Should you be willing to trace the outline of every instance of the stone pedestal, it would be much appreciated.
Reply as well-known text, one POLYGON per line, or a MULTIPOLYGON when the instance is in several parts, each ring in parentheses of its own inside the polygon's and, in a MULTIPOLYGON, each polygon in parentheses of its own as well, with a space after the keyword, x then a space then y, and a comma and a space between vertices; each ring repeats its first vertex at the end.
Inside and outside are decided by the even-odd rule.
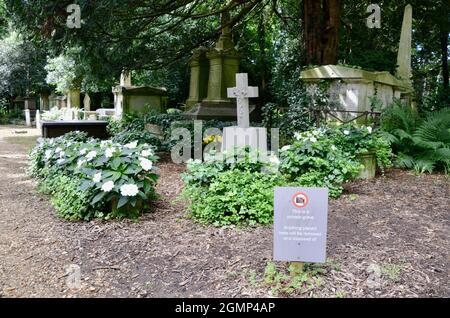
POLYGON ((41 92, 40 95, 40 108, 42 111, 51 109, 50 108, 50 104, 49 97, 51 95, 47 92, 41 92))
MULTIPOLYGON (((188 110, 185 114, 188 119, 205 119, 236 120, 236 102, 227 97, 227 88, 236 86, 236 82, 235 77, 239 70, 239 66, 240 56, 234 48, 234 44, 231 38, 229 31, 225 31, 220 37, 215 46, 206 53, 208 72, 208 77, 205 76, 205 71, 206 65, 200 66, 193 64, 194 68, 191 71, 191 79, 190 96, 187 102, 188 110), (195 82, 196 78, 201 78, 201 82, 195 82), (206 93, 206 95, 201 101, 198 100, 206 93), (206 92, 204 86, 207 85, 206 92)), ((251 110, 255 109, 252 106, 251 110)))
POLYGON ((235 77, 239 69, 239 60, 240 58, 236 51, 232 48, 225 50, 215 48, 206 54, 209 61, 209 76, 207 97, 202 101, 205 103, 216 103, 228 105, 230 104, 235 105, 227 96, 227 88, 236 86, 235 77))
POLYGON ((32 111, 36 110, 36 102, 34 97, 25 97, 24 100, 24 109, 32 110, 32 111))
POLYGON ((80 90, 74 89, 72 89, 67 92, 67 107, 70 108, 80 108, 80 90))
POLYGON ((26 126, 30 127, 31 125, 31 118, 30 111, 29 109, 25 109, 24 111, 25 117, 26 126))
POLYGON ((223 129, 222 144, 222 151, 232 151, 236 147, 243 147, 247 146, 253 149, 257 149, 263 154, 267 153, 267 132, 266 128, 260 127, 251 127, 245 128, 233 126, 231 127, 226 127, 223 129))
POLYGON ((189 61, 190 71, 190 77, 189 96, 186 102, 186 109, 191 109, 194 104, 200 103, 203 99, 207 97, 208 88, 209 66, 209 62, 206 56, 207 49, 202 47, 201 47, 193 51, 195 52, 189 61))
POLYGON ((84 98, 83 101, 84 110, 86 111, 90 111, 91 109, 91 100, 90 96, 86 93, 84 98))
POLYGON ((36 112, 35 119, 36 129, 41 130, 41 119, 40 112, 38 109, 36 112))

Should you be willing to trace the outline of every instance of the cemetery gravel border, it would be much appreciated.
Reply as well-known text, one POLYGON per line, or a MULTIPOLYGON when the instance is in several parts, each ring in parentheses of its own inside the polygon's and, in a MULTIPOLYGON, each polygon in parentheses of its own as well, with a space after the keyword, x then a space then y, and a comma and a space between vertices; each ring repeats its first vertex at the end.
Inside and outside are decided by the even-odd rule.
MULTIPOLYGON (((165 159, 159 163, 161 177, 157 186, 162 198, 156 205, 153 213, 146 214, 138 220, 73 222, 58 219, 48 197, 36 193, 35 183, 25 175, 26 149, 25 145, 8 143, 1 139, 8 127, 2 126, 0 133, 0 297, 272 297, 271 288, 263 283, 264 268, 271 258, 272 242, 272 231, 270 227, 259 226, 252 228, 218 228, 200 225, 187 218, 184 201, 175 201, 182 187, 179 174, 184 168, 165 159), (69 289, 67 283, 67 267, 73 264, 79 266, 81 273, 80 289, 69 289)), ((327 254, 330 260, 321 285, 291 296, 303 297, 450 297, 449 279, 450 186, 448 177, 441 175, 416 175, 404 171, 390 170, 385 177, 369 181, 357 181, 346 186, 348 193, 337 200, 330 201, 327 254)))

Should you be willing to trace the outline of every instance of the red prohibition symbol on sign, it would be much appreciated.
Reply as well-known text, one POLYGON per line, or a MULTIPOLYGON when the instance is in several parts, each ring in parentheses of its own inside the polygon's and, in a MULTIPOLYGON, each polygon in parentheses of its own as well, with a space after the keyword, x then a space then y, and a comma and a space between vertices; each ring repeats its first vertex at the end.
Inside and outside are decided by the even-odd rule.
POLYGON ((291 200, 295 207, 296 206, 298 208, 303 208, 307 206, 309 200, 306 194, 302 192, 298 192, 293 196, 291 200))

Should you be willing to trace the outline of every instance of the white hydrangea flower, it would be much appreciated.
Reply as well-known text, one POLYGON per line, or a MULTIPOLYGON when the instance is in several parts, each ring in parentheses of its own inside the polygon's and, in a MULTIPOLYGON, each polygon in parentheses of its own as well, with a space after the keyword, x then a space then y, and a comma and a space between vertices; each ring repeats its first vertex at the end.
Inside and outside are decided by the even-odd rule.
POLYGON ((64 161, 64 159, 58 159, 57 162, 58 164, 62 164, 64 161))
POLYGON ((45 159, 48 160, 50 159, 52 155, 52 151, 50 150, 46 150, 45 153, 45 159))
POLYGON ((123 146, 130 149, 132 149, 136 148, 138 143, 137 141, 134 141, 129 143, 125 145, 123 146))
POLYGON ((149 160, 145 158, 140 157, 142 158, 138 159, 140 160, 140 164, 142 168, 146 171, 148 171, 152 169, 152 167, 153 163, 149 160))
POLYGON ((85 159, 79 159, 77 162, 77 166, 79 167, 83 165, 86 161, 85 159))
POLYGON ((93 180, 96 184, 97 183, 101 181, 101 172, 97 173, 93 176, 93 180))
POLYGON ((291 145, 285 145, 287 146, 283 146, 281 149, 281 151, 287 151, 291 149, 291 145))
POLYGON ((281 164, 280 163, 280 161, 278 157, 276 156, 271 156, 269 159, 270 163, 277 165, 281 164))
POLYGON ((349 135, 350 133, 350 131, 349 130, 345 130, 343 131, 344 135, 349 135))
POLYGON ((84 148, 80 150, 80 154, 83 155, 85 155, 87 153, 87 149, 85 148, 84 148))
POLYGON ((107 158, 111 158, 113 155, 113 154, 116 150, 117 149, 113 147, 111 148, 107 148, 105 151, 105 155, 107 158))
POLYGON ((368 126, 367 129, 370 135, 372 132, 372 127, 368 126))
POLYGON ((112 142, 111 140, 104 140, 100 142, 100 146, 101 148, 105 148, 113 143, 112 142))
POLYGON ((151 150, 147 149, 143 149, 145 150, 142 150, 141 155, 143 157, 147 157, 152 155, 153 154, 151 150))
POLYGON ((110 192, 113 188, 114 186, 114 182, 112 181, 107 181, 107 182, 103 184, 101 188, 102 190, 102 191, 106 192, 110 192))
POLYGON ((294 137, 298 140, 302 139, 302 134, 301 134, 297 132, 295 134, 294 132, 294 137))
POLYGON ((97 152, 95 151, 90 151, 86 156, 87 161, 90 161, 97 156, 97 152))
POLYGON ((125 184, 120 187, 120 191, 122 196, 135 196, 137 195, 139 191, 137 186, 134 184, 125 184))
POLYGON ((318 141, 317 140, 315 137, 311 137, 310 140, 313 144, 314 143, 318 141))

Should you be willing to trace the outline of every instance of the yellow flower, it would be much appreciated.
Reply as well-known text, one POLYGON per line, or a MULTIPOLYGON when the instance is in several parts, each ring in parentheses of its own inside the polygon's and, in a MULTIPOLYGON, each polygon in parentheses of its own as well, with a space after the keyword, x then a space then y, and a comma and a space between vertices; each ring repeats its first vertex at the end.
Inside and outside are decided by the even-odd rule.
POLYGON ((208 144, 212 142, 222 142, 222 137, 219 135, 208 135, 210 136, 206 136, 203 140, 203 144, 207 145, 208 144))

